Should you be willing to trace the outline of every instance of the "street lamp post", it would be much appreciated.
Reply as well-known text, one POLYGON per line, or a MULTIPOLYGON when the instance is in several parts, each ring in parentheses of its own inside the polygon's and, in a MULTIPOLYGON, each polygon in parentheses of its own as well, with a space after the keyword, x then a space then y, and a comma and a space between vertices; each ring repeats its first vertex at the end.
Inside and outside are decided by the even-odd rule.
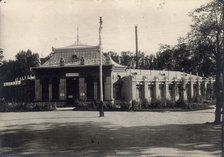
POLYGON ((99 47, 100 63, 99 70, 100 86, 100 107, 99 105, 100 109, 99 108, 100 115, 98 116, 103 117, 104 117, 103 101, 103 85, 102 70, 102 41, 101 37, 102 29, 102 17, 100 17, 100 21, 99 34, 99 47))

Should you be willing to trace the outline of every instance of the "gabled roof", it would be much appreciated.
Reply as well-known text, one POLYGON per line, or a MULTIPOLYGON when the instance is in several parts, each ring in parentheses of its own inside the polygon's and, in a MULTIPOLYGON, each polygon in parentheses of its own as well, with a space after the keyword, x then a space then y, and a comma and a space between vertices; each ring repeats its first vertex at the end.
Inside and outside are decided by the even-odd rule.
MULTIPOLYGON (((86 66, 91 65, 91 66, 100 64, 100 59, 99 48, 98 44, 97 46, 81 45, 76 45, 74 44, 69 46, 58 48, 52 48, 53 52, 50 55, 48 60, 43 64, 39 67, 56 67, 60 66, 60 61, 63 60, 63 66, 86 66)), ((113 65, 119 67, 126 67, 121 65, 120 65, 113 61, 109 55, 103 55, 102 57, 102 61, 103 65, 113 65)))

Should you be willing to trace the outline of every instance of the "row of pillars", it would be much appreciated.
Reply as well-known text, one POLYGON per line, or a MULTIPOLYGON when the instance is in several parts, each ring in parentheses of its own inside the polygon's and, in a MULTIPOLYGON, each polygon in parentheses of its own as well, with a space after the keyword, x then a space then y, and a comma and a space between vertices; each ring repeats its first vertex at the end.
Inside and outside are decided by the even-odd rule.
MULTIPOLYGON (((190 81, 184 80, 180 82, 174 80, 170 83, 167 79, 162 82, 157 79, 156 79, 152 82, 150 82, 146 80, 143 81, 143 94, 144 98, 148 100, 149 102, 153 102, 155 100, 160 100, 165 102, 165 104, 167 100, 173 101, 174 102, 178 100, 189 101, 197 97, 206 96, 210 95, 211 97, 214 93, 213 88, 213 82, 211 81, 204 81, 206 80, 201 81, 197 80, 198 81, 188 80, 190 81), (210 85, 209 89, 210 91, 211 92, 207 93, 208 87, 208 85, 210 85), (152 90, 150 90, 150 85, 152 88, 152 90), (173 85, 172 86, 172 87, 169 86, 173 85), (152 92, 154 93, 149 93, 152 92)), ((132 83, 132 100, 139 100, 138 96, 136 92, 136 83, 134 80, 132 83)))
MULTIPOLYGON (((104 90, 105 100, 112 101, 113 99, 113 86, 111 78, 111 76, 107 76, 105 81, 104 84, 104 90)), ((84 77, 80 77, 79 80, 79 99, 84 101, 87 100, 87 84, 84 77)), ((66 78, 60 78, 59 81, 59 99, 60 101, 64 101, 67 99, 66 86, 66 78)), ((36 79, 35 82, 35 100, 38 101, 42 101, 43 99, 42 92, 43 88, 40 79, 36 79)), ((94 100, 97 100, 98 96, 98 84, 97 80, 94 80, 93 85, 93 91, 92 91, 94 94, 94 100)), ((49 101, 53 100, 52 99, 52 84, 50 80, 48 84, 48 89, 49 101)))

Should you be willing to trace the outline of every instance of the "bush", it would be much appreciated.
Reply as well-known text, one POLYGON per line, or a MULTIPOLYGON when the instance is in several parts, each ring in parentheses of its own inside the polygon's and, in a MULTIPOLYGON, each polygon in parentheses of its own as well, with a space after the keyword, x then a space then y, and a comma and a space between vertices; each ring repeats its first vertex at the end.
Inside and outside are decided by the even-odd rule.
POLYGON ((120 102, 120 110, 123 111, 128 111, 132 108, 131 107, 130 103, 123 101, 124 102, 120 102))
POLYGON ((89 104, 90 108, 91 108, 95 111, 99 110, 98 109, 98 105, 97 107, 98 103, 99 102, 95 101, 93 102, 92 102, 89 104))
POLYGON ((123 111, 129 111, 131 107, 130 103, 125 101, 115 101, 114 105, 112 106, 113 110, 117 110, 116 111, 118 110, 123 111))
POLYGON ((142 101, 142 107, 145 108, 149 108, 149 104, 150 105, 147 99, 144 98, 142 101))
POLYGON ((202 96, 197 96, 193 98, 192 102, 199 103, 197 102, 202 102, 203 99, 202 96))
POLYGON ((79 100, 80 99, 75 99, 74 102, 74 107, 78 107, 83 105, 82 104, 79 100))
POLYGON ((107 102, 104 106, 105 109, 103 109, 109 111, 114 110, 114 106, 111 102, 107 102))
POLYGON ((5 102, 3 106, 1 103, 0 111, 3 112, 18 112, 35 111, 51 111, 56 109, 55 105, 53 103, 49 102, 50 103, 42 102, 29 103, 19 102, 7 103, 5 102))
POLYGON ((154 108, 162 108, 165 104, 160 100, 156 100, 152 102, 151 107, 154 108))
POLYGON ((179 101, 176 101, 175 107, 187 108, 188 106, 188 105, 185 101, 181 100, 177 100, 179 101))
POLYGON ((3 100, 0 100, 0 112, 7 112, 8 110, 8 104, 4 101, 6 100, 1 99, 3 100))
POLYGON ((132 108, 134 111, 142 109, 141 108, 141 103, 135 100, 133 100, 132 103, 132 108))
POLYGON ((40 103, 33 103, 30 105, 34 106, 32 111, 51 111, 56 109, 54 104, 53 103, 49 103, 44 102, 40 103))
POLYGON ((166 105, 167 103, 167 107, 172 108, 176 107, 175 106, 175 102, 171 101, 172 100, 167 100, 166 105))

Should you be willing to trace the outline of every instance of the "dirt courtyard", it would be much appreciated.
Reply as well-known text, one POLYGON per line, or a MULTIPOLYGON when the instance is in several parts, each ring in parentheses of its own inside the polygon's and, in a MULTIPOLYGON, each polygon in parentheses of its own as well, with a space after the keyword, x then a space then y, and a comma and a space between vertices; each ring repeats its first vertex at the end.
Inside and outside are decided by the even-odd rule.
POLYGON ((0 157, 17 156, 32 156, 36 157, 41 156, 59 157, 70 156, 152 156, 158 157, 165 156, 175 156, 179 157, 184 156, 196 156, 200 157, 221 156, 220 146, 221 136, 221 127, 218 125, 206 124, 206 122, 210 122, 214 120, 214 110, 205 110, 201 111, 181 112, 105 112, 105 118, 98 118, 99 112, 69 111, 35 112, 9 113, 0 113, 0 157))

